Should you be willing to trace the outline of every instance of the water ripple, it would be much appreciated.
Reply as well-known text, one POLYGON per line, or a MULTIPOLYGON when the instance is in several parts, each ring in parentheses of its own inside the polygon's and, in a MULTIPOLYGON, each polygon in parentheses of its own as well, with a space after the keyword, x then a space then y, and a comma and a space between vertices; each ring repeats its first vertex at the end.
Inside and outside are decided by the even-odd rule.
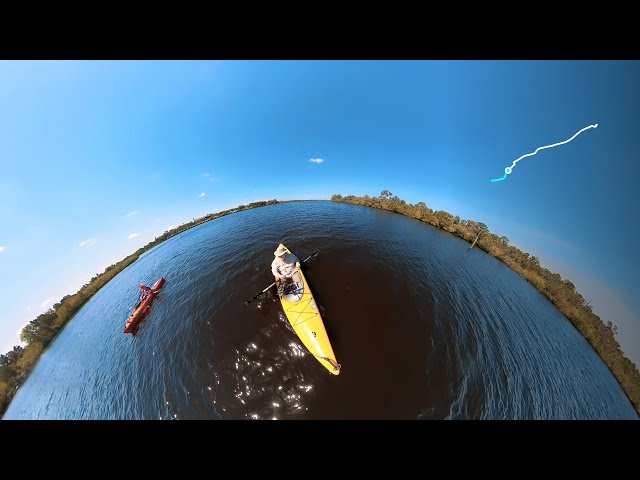
POLYGON ((569 322, 546 299, 502 263, 477 250, 463 256, 469 244, 442 231, 398 215, 357 206, 322 202, 280 204, 241 212, 196 227, 152 249, 118 275, 83 307, 48 349, 8 409, 5 418, 168 419, 445 419, 601 419, 637 418, 633 408, 603 362, 569 322), (301 258, 318 249, 321 254, 304 267, 342 369, 340 376, 332 376, 305 350, 287 320, 272 290, 246 307, 243 302, 271 283, 270 265, 275 247, 282 241, 301 258), (138 282, 153 283, 162 275, 167 281, 135 338, 121 332, 137 294, 138 282))

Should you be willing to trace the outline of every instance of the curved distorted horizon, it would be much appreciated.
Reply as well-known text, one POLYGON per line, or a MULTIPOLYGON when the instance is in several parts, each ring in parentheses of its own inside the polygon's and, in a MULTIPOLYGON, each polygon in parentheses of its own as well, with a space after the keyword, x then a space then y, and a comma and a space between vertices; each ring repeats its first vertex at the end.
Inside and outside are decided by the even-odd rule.
MULTIPOLYGON (((206 331, 219 346, 209 361, 195 360, 198 367, 209 364, 214 378, 193 377, 215 391, 215 379, 225 376, 227 364, 265 364, 266 337, 294 346, 293 354, 277 354, 278 362, 291 362, 291 371, 276 362, 269 367, 287 377, 298 377, 305 399, 288 402, 259 396, 245 410, 221 390, 212 411, 180 403, 160 415, 161 418, 283 418, 304 409, 306 418, 344 418, 321 402, 320 382, 347 382, 360 360, 345 352, 366 352, 355 330, 332 322, 355 322, 359 314, 353 297, 337 286, 352 280, 335 278, 345 268, 374 292, 385 268, 396 280, 394 300, 380 295, 366 299, 390 303, 402 298, 416 309, 395 320, 389 305, 371 306, 369 315, 385 315, 386 320, 372 321, 387 333, 376 340, 400 338, 424 321, 435 348, 414 358, 433 362, 412 392, 422 392, 420 403, 398 405, 396 411, 372 401, 370 410, 349 410, 351 418, 630 418, 625 406, 620 411, 591 409, 579 402, 554 411, 554 394, 542 392, 532 403, 512 404, 500 414, 497 405, 522 397, 522 391, 474 370, 497 367, 500 357, 488 353, 496 344, 470 341, 476 335, 495 335, 491 322, 505 322, 505 329, 522 344, 501 345, 508 357, 520 351, 520 363, 504 374, 539 374, 527 364, 555 348, 543 338, 553 330, 596 377, 604 375, 566 328, 552 325, 573 310, 545 294, 560 311, 556 317, 526 289, 501 276, 494 285, 482 279, 495 265, 476 258, 487 251, 544 294, 542 272, 524 274, 481 236, 483 231, 502 239, 572 285, 586 304, 613 331, 624 355, 640 366, 640 301, 635 293, 640 200, 633 178, 640 172, 636 159, 640 141, 634 129, 640 119, 640 63, 635 61, 0 61, 0 354, 21 344, 20 331, 30 322, 166 232, 203 217, 264 200, 274 204, 210 221, 158 245, 170 272, 162 272, 161 253, 133 258, 118 268, 51 343, 37 368, 56 370, 45 357, 62 359, 66 354, 78 357, 78 325, 98 321, 97 304, 111 315, 119 316, 141 289, 163 277, 167 284, 138 300, 142 333, 135 342, 154 341, 172 362, 181 362, 155 332, 163 314, 175 316, 183 305, 194 331, 206 331), (372 228, 381 219, 360 213, 369 238, 331 226, 300 209, 348 224, 352 209, 288 200, 339 200, 404 213, 454 234, 423 245, 420 236, 432 234, 384 219, 384 235, 372 228), (490 400, 483 407, 462 395, 451 399, 433 394, 433 405, 420 382, 435 364, 465 382, 481 382, 490 400), (302 262, 301 277, 292 277, 294 289, 261 292, 273 280, 272 261, 280 243, 302 262), (225 305, 232 299, 262 293, 244 312, 260 310, 274 325, 254 323, 255 335, 264 342, 250 341, 251 326, 219 328, 242 314, 225 305), (461 332, 450 364, 437 355, 439 338, 449 338, 441 317, 461 332), (187 294, 190 278, 228 277, 216 293, 187 294), (252 218, 256 226, 275 211, 291 212, 298 224, 273 217, 281 236, 265 226, 262 238, 242 218, 252 218), (401 253, 395 242, 411 230, 406 248, 421 245, 422 251, 401 253), (473 251, 450 257, 449 248, 464 240, 473 251), (477 349, 489 356, 473 368, 467 349, 477 349), (399 199, 424 213, 400 212, 399 199), (537 322, 537 340, 520 321, 537 322), (306 338, 296 322, 314 322, 306 338), (233 261, 203 247, 227 250, 233 261), (225 237, 255 250, 239 251, 225 237), (315 364, 299 366, 300 358, 315 357, 315 364), (394 194, 395 208, 380 206, 394 194), (302 263, 317 245, 318 257, 302 263), (244 279, 228 270, 248 270, 244 279), (303 314, 296 302, 308 298, 303 314), (282 294, 282 305, 268 303, 282 294), (384 249, 371 238, 390 243, 384 249)), ((156 418, 155 405, 76 412, 76 418, 156 418)), ((120 348, 133 338, 122 332, 131 309, 118 319, 99 319, 106 345, 120 348)), ((260 382, 245 371, 246 389, 287 387, 272 371, 260 382)), ((559 360, 540 366, 542 375, 555 376, 554 368, 573 369, 559 360)), ((191 346, 204 358, 211 347, 199 340, 191 346)), ((122 387, 135 390, 135 380, 122 378, 122 387)), ((39 404, 37 418, 55 415, 39 404)), ((93 377, 85 371, 70 376, 76 380, 93 377)), ((185 326, 165 333, 189 335, 185 326)), ((612 384, 607 378, 594 383, 604 389, 612 384)))

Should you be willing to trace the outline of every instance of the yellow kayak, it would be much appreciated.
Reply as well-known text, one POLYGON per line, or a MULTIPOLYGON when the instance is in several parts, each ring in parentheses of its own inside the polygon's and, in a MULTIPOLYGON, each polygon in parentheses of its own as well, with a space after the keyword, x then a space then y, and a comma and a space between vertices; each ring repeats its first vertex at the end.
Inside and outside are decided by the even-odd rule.
MULTIPOLYGON (((292 288, 287 288, 287 292, 279 295, 284 312, 297 335, 308 350, 331 374, 338 375, 340 371, 340 366, 336 359, 321 316, 304 274, 299 270, 301 281, 292 288)), ((280 244, 289 253, 289 249, 280 244)))

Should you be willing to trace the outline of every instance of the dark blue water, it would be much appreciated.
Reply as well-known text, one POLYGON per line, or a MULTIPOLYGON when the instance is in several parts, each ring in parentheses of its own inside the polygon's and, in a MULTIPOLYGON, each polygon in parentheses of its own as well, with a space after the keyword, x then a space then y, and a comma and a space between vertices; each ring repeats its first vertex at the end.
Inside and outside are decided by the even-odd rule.
POLYGON ((638 419, 634 409, 603 362, 567 319, 534 288, 499 261, 476 249, 462 257, 469 244, 447 233, 399 215, 356 206, 326 202, 305 202, 270 206, 237 213, 203 224, 161 244, 119 274, 89 301, 49 347, 5 414, 6 419, 435 419, 638 419), (243 303, 274 280, 269 270, 274 250, 281 241, 301 258, 318 249, 319 256, 303 266, 342 369, 338 377, 330 375, 302 346, 283 314, 273 291, 247 306, 243 303), (162 275, 167 281, 135 338, 121 332, 137 294, 139 282, 151 285, 162 275))

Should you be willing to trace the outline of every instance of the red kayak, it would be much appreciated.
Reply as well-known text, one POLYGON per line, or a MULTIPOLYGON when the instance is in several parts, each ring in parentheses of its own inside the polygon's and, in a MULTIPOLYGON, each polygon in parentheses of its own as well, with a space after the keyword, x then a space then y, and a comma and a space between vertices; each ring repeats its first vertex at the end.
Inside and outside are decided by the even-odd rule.
POLYGON ((126 322, 123 333, 130 333, 135 334, 137 330, 137 327, 142 320, 149 312, 151 307, 151 303, 156 296, 160 288, 166 280, 162 277, 151 287, 152 291, 148 296, 134 311, 126 322))

